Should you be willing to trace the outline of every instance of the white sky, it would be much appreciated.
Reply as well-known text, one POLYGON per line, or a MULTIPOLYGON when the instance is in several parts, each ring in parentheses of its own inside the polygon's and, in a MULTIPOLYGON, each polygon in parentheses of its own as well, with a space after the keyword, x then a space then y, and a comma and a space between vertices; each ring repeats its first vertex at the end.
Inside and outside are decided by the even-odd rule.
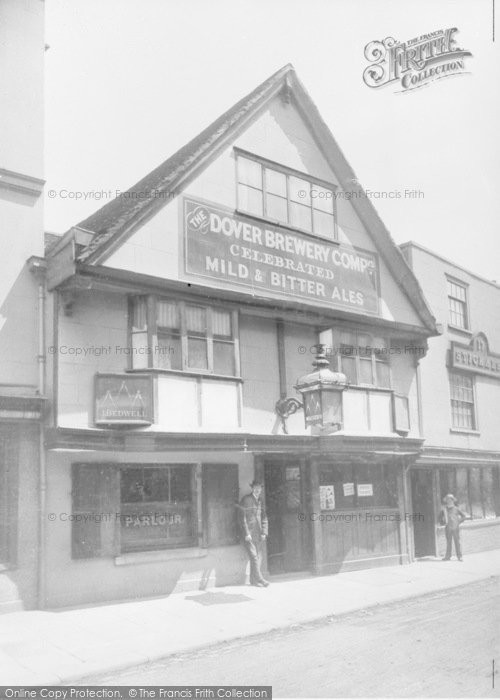
POLYGON ((372 200, 397 243, 411 239, 488 278, 500 281, 500 138, 500 21, 495 44, 492 40, 492 0, 70 0, 47 0, 46 107, 46 230, 63 232, 110 200, 49 198, 48 191, 126 190, 284 64, 292 63, 365 189, 385 191, 423 190, 424 198, 372 200), (457 44, 473 53, 465 62, 470 74, 432 82, 428 87, 397 95, 393 86, 370 90, 362 80, 365 44, 390 36, 402 41, 448 27, 458 27, 457 44))

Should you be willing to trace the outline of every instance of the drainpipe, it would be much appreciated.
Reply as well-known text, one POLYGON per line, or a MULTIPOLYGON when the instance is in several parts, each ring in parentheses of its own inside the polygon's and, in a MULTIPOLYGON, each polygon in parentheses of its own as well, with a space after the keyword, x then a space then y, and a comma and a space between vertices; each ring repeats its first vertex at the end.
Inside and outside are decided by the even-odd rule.
MULTIPOLYGON (((46 493, 47 489, 46 476, 45 433, 45 415, 42 415, 39 431, 39 513, 39 536, 38 559, 38 608, 42 610, 45 606, 45 548, 46 534, 46 493)), ((40 276, 38 288, 38 388, 41 398, 46 396, 46 364, 45 329, 45 279, 40 276)))
MULTIPOLYGON (((45 407, 42 401, 42 413, 39 425, 39 475, 38 526, 37 588, 37 607, 43 610, 45 603, 45 557, 46 525, 46 466, 45 443, 45 407)), ((37 284, 38 342, 37 364, 38 374, 38 381, 37 394, 42 400, 46 398, 46 348, 45 305, 46 301, 45 280, 45 261, 38 257, 34 256, 28 260, 29 270, 34 274, 37 284)))

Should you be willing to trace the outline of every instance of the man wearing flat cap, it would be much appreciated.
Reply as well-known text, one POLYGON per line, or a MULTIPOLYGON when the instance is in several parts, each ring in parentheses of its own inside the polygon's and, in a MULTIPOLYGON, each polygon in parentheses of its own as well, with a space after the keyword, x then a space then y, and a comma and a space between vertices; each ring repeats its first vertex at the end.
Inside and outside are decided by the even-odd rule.
POLYGON ((443 498, 443 508, 441 514, 440 521, 445 527, 445 531, 447 546, 444 561, 449 561, 451 558, 452 542, 454 542, 456 554, 458 561, 462 561, 462 555, 460 541, 460 524, 465 520, 467 516, 458 506, 458 502, 454 495, 450 493, 443 498))
POLYGON ((245 547, 250 563, 250 584, 254 586, 263 587, 267 587, 270 583, 264 579, 261 571, 262 549, 268 533, 268 522, 262 497, 263 484, 258 479, 254 479, 251 484, 251 492, 242 498, 239 505, 239 521, 245 547))

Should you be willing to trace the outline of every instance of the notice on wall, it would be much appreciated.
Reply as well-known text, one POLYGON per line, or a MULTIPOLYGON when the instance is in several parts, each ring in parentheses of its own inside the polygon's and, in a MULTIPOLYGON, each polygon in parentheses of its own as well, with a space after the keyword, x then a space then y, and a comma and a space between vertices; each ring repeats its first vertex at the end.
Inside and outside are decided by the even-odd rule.
POLYGON ((286 480, 289 481, 299 481, 300 479, 300 467, 286 467, 286 480))
POLYGON ((357 487, 357 493, 358 497, 369 497, 373 496, 373 484, 369 483, 365 484, 358 484, 357 487))
POLYGON ((321 510, 332 510, 335 508, 335 504, 334 485, 320 485, 320 504, 321 510))
POLYGON ((377 255, 372 252, 323 239, 312 240, 310 235, 271 225, 264 225, 259 221, 218 206, 186 198, 184 202, 185 260, 185 273, 215 280, 222 284, 263 290, 327 305, 372 314, 379 314, 379 269, 377 255))
POLYGON ((354 490, 354 483, 350 482, 348 482, 343 484, 343 493, 344 497, 351 496, 353 496, 355 491, 354 490))

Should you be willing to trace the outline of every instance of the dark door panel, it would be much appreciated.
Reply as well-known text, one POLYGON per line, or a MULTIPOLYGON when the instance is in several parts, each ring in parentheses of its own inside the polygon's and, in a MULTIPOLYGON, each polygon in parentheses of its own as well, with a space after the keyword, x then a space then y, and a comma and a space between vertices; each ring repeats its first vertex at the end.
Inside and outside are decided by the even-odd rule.
POLYGON ((411 474, 412 501, 413 513, 419 516, 414 518, 413 522, 414 530, 415 552, 415 557, 430 556, 435 555, 435 525, 433 501, 433 488, 432 471, 427 469, 412 469, 411 474))

